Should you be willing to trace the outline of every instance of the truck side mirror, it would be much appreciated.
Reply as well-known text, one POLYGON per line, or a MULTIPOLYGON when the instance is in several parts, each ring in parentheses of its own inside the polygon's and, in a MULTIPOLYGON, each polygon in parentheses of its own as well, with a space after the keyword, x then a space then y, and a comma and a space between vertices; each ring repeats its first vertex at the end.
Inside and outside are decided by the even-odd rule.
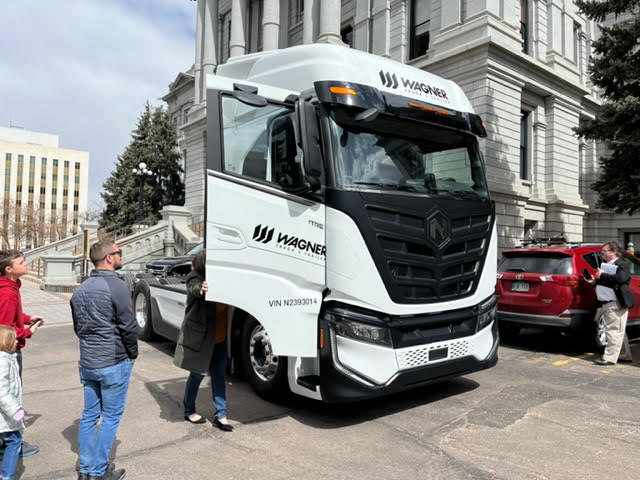
POLYGON ((309 102, 301 98, 296 104, 296 116, 298 124, 297 132, 299 145, 303 151, 303 160, 302 165, 305 178, 308 183, 311 192, 319 190, 321 186, 322 166, 322 155, 320 143, 319 130, 315 109, 309 102))

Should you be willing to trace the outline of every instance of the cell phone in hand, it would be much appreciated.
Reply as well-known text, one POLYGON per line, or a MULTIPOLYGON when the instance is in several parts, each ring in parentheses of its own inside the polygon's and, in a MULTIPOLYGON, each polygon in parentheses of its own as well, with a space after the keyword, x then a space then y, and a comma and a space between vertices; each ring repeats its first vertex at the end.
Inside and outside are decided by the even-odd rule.
POLYGON ((582 270, 582 274, 585 279, 587 280, 591 280, 594 278, 586 268, 583 268, 582 270))

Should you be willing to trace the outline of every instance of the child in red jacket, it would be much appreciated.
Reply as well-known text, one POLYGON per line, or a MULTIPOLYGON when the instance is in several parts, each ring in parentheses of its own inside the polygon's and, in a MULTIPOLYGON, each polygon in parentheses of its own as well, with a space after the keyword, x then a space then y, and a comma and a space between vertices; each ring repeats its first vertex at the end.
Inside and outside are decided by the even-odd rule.
MULTIPOLYGON (((0 324, 12 327, 16 333, 17 346, 16 353, 19 369, 20 379, 22 375, 22 355, 21 350, 25 345, 26 339, 31 337, 44 322, 43 318, 37 315, 31 316, 23 313, 20 292, 21 282, 19 278, 27 272, 27 265, 24 257, 19 250, 1 250, 0 255, 0 324)), ((37 446, 23 442, 21 456, 33 455, 40 450, 37 446)))

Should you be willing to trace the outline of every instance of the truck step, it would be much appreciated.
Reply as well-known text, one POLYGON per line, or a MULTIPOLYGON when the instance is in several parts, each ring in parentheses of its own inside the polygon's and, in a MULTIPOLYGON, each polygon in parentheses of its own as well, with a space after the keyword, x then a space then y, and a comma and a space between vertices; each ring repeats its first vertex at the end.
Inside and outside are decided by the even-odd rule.
POLYGON ((311 375, 307 376, 297 377, 297 384, 315 392, 317 387, 320 383, 320 377, 316 375, 311 375))

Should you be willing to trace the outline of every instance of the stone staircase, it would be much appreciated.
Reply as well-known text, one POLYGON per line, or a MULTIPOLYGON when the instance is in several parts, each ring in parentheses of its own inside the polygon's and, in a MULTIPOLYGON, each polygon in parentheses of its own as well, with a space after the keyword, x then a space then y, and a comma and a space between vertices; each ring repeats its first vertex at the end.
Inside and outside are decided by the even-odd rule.
MULTIPOLYGON (((201 237, 194 233, 190 226, 192 220, 191 215, 185 207, 173 206, 165 206, 161 212, 162 218, 155 226, 140 226, 134 229, 134 233, 120 238, 116 235, 107 235, 116 241, 123 252, 122 257, 123 264, 122 273, 133 274, 143 271, 145 263, 153 258, 180 255, 202 241, 201 237)), ((57 291, 71 291, 93 267, 85 253, 90 245, 96 242, 101 234, 96 223, 86 223, 81 225, 81 233, 29 251, 25 255, 30 271, 24 278, 41 283, 41 289, 57 291)))

